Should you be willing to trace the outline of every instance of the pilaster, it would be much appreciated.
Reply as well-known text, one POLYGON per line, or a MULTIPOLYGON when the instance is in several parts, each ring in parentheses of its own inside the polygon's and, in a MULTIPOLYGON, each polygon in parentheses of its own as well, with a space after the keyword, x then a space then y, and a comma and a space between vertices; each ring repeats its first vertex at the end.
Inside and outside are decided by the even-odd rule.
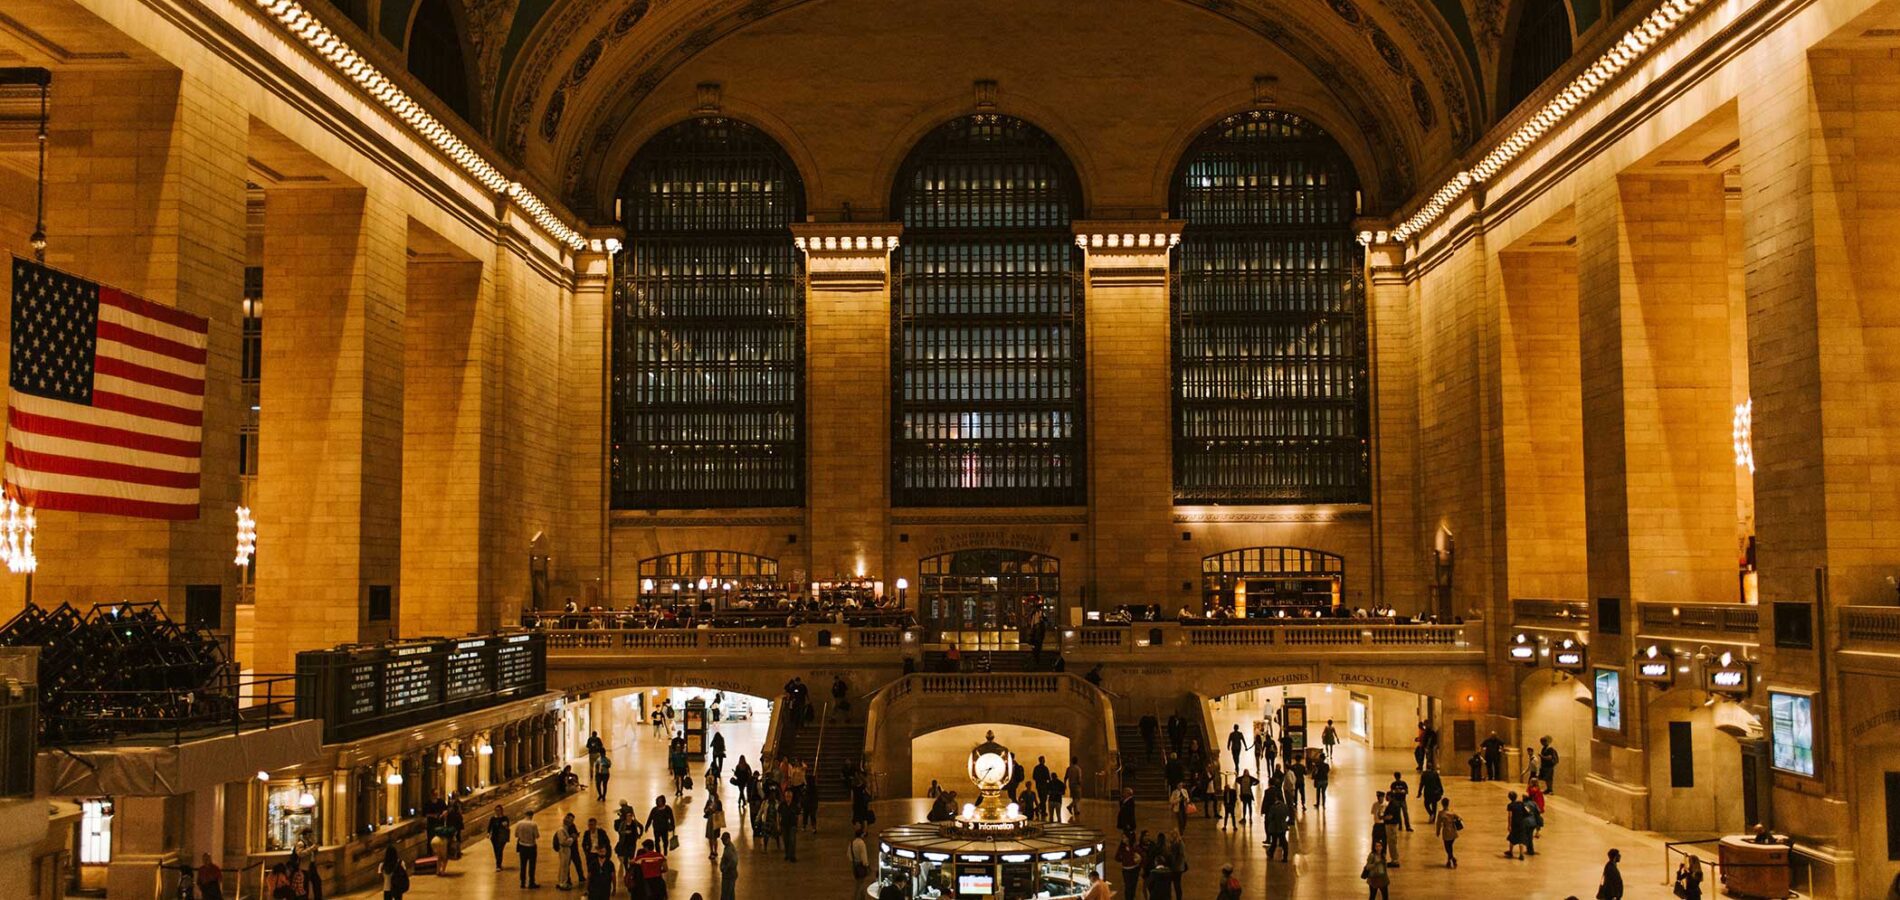
POLYGON ((407 221, 391 198, 360 188, 294 188, 267 191, 263 260, 271 326, 265 330, 260 422, 260 473, 256 489, 260 542, 256 576, 258 672, 291 672, 296 651, 388 635, 398 615, 404 362, 402 325, 405 305, 407 221), (391 621, 371 621, 370 587, 387 585, 391 594, 391 621))
MULTIPOLYGON (((1410 290, 1404 271, 1404 246, 1383 242, 1368 246, 1367 310, 1370 366, 1373 591, 1372 598, 1402 610, 1421 609, 1428 580, 1424 549, 1419 538, 1417 483, 1418 421, 1418 377, 1410 290)), ((1450 609, 1437 611, 1449 622, 1450 609)))
POLYGON ((568 437, 563 451, 567 488, 568 550, 556 563, 557 579, 588 602, 611 598, 609 555, 607 444, 610 379, 609 372, 613 283, 620 242, 618 234, 596 233, 589 248, 576 256, 571 310, 562 355, 562 401, 563 431, 568 437))
POLYGON ((859 574, 894 581, 896 574, 887 571, 891 474, 888 464, 891 436, 891 302, 890 259, 902 229, 898 222, 876 223, 802 223, 791 226, 796 243, 806 256, 806 519, 812 579, 859 574))
POLYGON ((1095 602, 1101 608, 1168 597, 1168 542, 1173 535, 1172 382, 1170 307, 1170 251, 1179 241, 1184 222, 1152 220, 1090 220, 1073 222, 1077 243, 1085 250, 1089 487, 1095 602))

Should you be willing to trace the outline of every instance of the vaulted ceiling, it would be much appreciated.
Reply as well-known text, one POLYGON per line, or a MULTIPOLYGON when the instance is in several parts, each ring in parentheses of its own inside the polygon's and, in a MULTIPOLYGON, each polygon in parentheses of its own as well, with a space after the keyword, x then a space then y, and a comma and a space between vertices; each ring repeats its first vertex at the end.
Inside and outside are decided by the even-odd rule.
MULTIPOLYGON (((618 135, 637 129, 652 95, 703 55, 751 30, 779 28, 794 42, 798 31, 783 24, 833 3, 868 2, 873 10, 982 7, 984 0, 460 0, 476 83, 471 93, 494 143, 581 210, 589 210, 618 135)), ((1259 47, 1246 53, 1296 66, 1326 94, 1332 122, 1333 131, 1352 130, 1380 169, 1381 200, 1394 200, 1471 144, 1495 112, 1489 109, 1508 12, 1502 0, 1142 0, 1141 5, 1179 18, 1184 12, 1246 37, 1259 47)), ((1142 12, 1089 0, 1051 0, 1074 27, 1119 29, 1139 37, 1146 26, 1142 12), (1112 7, 1122 21, 1093 21, 1112 7)), ((417 0, 384 0, 366 12, 384 38, 401 47, 417 0)), ((1572 0, 1574 18, 1597 18, 1596 0, 1572 0)), ((865 21, 866 45, 879 40, 877 22, 865 21)), ((1076 60, 1078 66, 1102 66, 1101 60, 1076 60)), ((1013 0, 987 0, 1008 10, 1013 0)), ((977 42, 990 38, 980 33, 963 36, 977 42)), ((1058 19, 1051 29, 1070 27, 1058 19)))

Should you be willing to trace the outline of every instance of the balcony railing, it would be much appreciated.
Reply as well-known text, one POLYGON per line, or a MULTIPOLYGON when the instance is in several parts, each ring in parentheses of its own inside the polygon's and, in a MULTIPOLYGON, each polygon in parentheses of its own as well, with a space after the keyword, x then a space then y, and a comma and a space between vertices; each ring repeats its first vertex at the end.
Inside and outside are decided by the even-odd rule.
POLYGON ((550 651, 560 653, 583 651, 630 655, 669 654, 687 655, 729 652, 737 655, 762 650, 823 650, 833 648, 872 651, 897 651, 904 645, 906 629, 885 627, 856 628, 837 624, 810 624, 793 627, 752 628, 658 628, 615 629, 611 628, 543 629, 550 651))
POLYGON ((1847 606, 1840 609, 1840 626, 1843 649, 1892 653, 1900 653, 1900 606, 1847 606))
POLYGON ((1642 602, 1637 604, 1637 633, 1643 636, 1706 639, 1732 642, 1753 643, 1757 641, 1760 622, 1760 606, 1735 603, 1688 603, 1642 602))
POLYGON ((1270 650, 1281 647, 1295 653, 1316 650, 1345 649, 1354 651, 1387 648, 1415 650, 1469 650, 1464 625, 1373 623, 1346 621, 1333 624, 1310 625, 1282 624, 1190 624, 1138 622, 1128 626, 1087 626, 1067 634, 1065 651, 1085 657, 1144 653, 1167 648, 1186 648, 1192 650, 1270 650))
POLYGON ((1545 627, 1566 629, 1587 628, 1590 623, 1590 603, 1584 600, 1547 599, 1543 598, 1513 598, 1512 603, 1514 625, 1522 627, 1545 627))

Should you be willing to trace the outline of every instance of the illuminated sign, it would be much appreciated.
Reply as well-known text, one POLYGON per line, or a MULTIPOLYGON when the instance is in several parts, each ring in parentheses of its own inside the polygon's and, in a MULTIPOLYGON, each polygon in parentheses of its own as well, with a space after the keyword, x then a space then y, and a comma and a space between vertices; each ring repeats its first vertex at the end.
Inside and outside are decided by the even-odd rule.
POLYGON ((1611 731, 1622 731, 1621 675, 1618 671, 1600 668, 1595 670, 1593 681, 1594 693, 1595 726, 1599 729, 1611 731))
POLYGON ((1552 664, 1554 668, 1572 671, 1581 671, 1585 665, 1585 654, 1583 648, 1561 648, 1552 652, 1552 664))
POLYGON ((1814 740, 1813 704, 1811 696, 1769 691, 1771 738, 1771 766, 1776 770, 1812 777, 1816 772, 1814 740))
POLYGON ((1659 659, 1651 659, 1639 660, 1636 667, 1636 676, 1638 680, 1646 682, 1669 684, 1674 682, 1674 664, 1672 659, 1666 657, 1659 659))
POLYGON ((1709 662, 1706 674, 1706 689, 1712 692, 1736 694, 1747 694, 1750 689, 1749 670, 1746 662, 1734 659, 1732 654, 1724 652, 1717 658, 1709 662))

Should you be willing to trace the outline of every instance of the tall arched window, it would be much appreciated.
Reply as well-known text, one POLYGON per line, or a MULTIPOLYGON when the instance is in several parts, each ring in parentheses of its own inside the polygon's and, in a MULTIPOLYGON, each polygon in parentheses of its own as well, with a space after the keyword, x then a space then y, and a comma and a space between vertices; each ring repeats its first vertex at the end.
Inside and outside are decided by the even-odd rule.
POLYGON ((1260 111, 1230 117, 1206 131, 1187 152, 1176 173, 1171 199, 1173 214, 1185 222, 1173 300, 1175 502, 1179 503, 1273 503, 1362 502, 1368 499, 1368 431, 1367 358, 1361 253, 1351 229, 1358 196, 1352 165, 1337 143, 1319 127, 1289 113, 1260 111))
POLYGON ((407 69, 426 87, 465 121, 472 121, 469 88, 469 76, 461 34, 447 0, 421 0, 413 21, 407 45, 407 69))
POLYGON ((1075 170, 1051 137, 1025 121, 983 113, 954 120, 929 133, 908 156, 895 183, 892 207, 904 226, 893 299, 893 498, 899 506, 1071 505, 1084 503, 1083 313, 1078 254, 1070 224, 1081 204, 1075 170))
POLYGON ((1504 103, 1499 110, 1500 117, 1517 106, 1563 65, 1572 55, 1572 28, 1564 0, 1525 0, 1513 39, 1508 73, 1509 77, 1504 103))
POLYGON ((629 236, 619 261, 612 325, 612 505, 616 508, 695 508, 802 505, 803 499, 803 302, 798 257, 787 226, 803 217, 803 184, 780 145, 752 126, 728 118, 706 117, 677 124, 652 138, 634 158, 622 182, 618 205, 629 236))

